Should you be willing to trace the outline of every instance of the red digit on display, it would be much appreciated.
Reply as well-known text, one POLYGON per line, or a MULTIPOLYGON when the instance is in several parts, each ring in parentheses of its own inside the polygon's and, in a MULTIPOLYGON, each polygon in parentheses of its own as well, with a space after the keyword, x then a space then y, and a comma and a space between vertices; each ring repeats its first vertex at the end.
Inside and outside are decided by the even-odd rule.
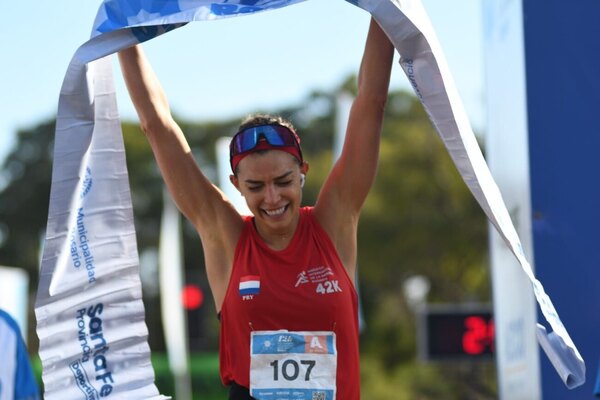
POLYGON ((465 332, 462 339, 464 352, 473 355, 477 355, 484 352, 486 343, 488 342, 488 327, 484 318, 475 316, 471 316, 466 318, 464 323, 466 331, 465 332))

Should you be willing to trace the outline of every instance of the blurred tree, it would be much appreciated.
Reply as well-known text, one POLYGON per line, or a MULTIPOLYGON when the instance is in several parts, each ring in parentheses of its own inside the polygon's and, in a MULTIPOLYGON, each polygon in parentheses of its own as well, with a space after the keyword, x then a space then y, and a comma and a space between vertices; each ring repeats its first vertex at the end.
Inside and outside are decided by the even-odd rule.
POLYGON ((18 267, 26 269, 33 279, 31 284, 34 288, 37 284, 37 272, 39 264, 41 236, 45 228, 48 210, 52 164, 53 141, 55 121, 47 121, 27 130, 20 130, 17 134, 17 143, 3 163, 0 175, 0 264, 18 267))
POLYGON ((405 279, 415 275, 425 276, 431 283, 428 302, 490 302, 490 285, 487 264, 487 227, 486 218, 459 175, 440 139, 434 130, 424 110, 414 97, 405 93, 392 93, 389 98, 381 148, 380 164, 376 182, 366 203, 361 219, 359 233, 359 269, 363 304, 367 329, 362 337, 361 350, 372 361, 365 363, 382 371, 376 395, 370 392, 374 383, 365 377, 370 399, 495 398, 494 368, 492 363, 478 363, 481 375, 472 375, 471 365, 438 366, 416 363, 416 318, 403 295, 402 286, 405 279), (396 391, 400 386, 406 390, 404 395, 396 391))

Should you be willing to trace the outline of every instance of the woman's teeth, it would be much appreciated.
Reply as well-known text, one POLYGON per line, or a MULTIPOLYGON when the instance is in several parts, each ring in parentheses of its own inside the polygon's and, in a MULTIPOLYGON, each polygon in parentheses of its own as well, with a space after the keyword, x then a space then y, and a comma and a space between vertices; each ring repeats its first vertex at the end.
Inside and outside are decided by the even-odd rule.
POLYGON ((264 210, 267 215, 272 216, 276 216, 282 214, 285 210, 286 207, 284 205, 283 207, 273 210, 264 210))

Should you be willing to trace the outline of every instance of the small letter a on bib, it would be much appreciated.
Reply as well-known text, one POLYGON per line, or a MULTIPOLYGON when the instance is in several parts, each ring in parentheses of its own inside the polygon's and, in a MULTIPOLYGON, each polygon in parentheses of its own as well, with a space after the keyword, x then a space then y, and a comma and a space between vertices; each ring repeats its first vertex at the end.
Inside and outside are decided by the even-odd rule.
POLYGON ((317 336, 313 336, 311 340, 311 348, 317 348, 323 349, 323 347, 320 342, 318 337, 317 336))
POLYGON ((314 335, 316 336, 311 336, 309 340, 306 341, 307 345, 308 345, 306 351, 308 353, 327 353, 328 351, 327 347, 326 338, 322 336, 320 336, 314 335))

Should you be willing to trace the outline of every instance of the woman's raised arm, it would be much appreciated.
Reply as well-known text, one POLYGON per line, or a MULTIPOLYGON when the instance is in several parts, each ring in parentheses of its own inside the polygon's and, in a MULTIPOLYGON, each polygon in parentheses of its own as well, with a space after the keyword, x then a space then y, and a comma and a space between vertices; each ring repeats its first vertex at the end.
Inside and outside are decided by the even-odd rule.
POLYGON ((131 98, 138 114, 141 126, 149 141, 164 179, 171 194, 182 213, 194 224, 201 235, 208 230, 212 236, 217 228, 228 219, 239 219, 239 216, 217 188, 203 174, 193 158, 191 150, 183 133, 172 117, 166 96, 150 64, 139 45, 120 51, 119 58, 124 77, 131 98), (218 218, 222 218, 219 225, 218 218))
POLYGON ((342 260, 351 273, 356 257, 356 233, 359 214, 368 193, 375 179, 379 155, 380 136, 385 106, 387 99, 394 49, 386 34, 372 18, 370 25, 358 78, 358 92, 351 109, 344 145, 340 157, 334 166, 319 195, 315 208, 317 218, 334 242, 342 260))

